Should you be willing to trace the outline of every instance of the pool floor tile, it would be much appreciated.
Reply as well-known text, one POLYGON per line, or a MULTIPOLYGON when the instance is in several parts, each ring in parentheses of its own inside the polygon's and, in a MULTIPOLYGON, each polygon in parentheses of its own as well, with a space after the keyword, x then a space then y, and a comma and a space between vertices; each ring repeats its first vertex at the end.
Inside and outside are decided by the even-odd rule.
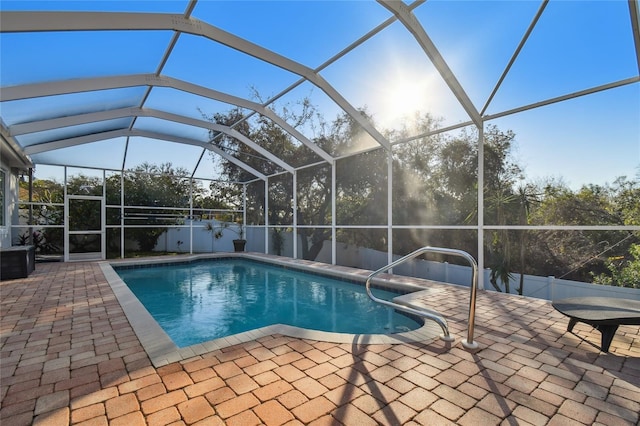
POLYGON ((291 328, 258 330, 214 344, 203 344, 175 355, 167 352, 163 342, 155 346, 162 359, 158 364, 145 349, 145 340, 153 346, 155 325, 150 325, 150 334, 141 340, 124 313, 131 300, 119 300, 98 262, 38 264, 29 278, 0 282, 0 424, 12 425, 105 424, 134 426, 139 424, 278 425, 471 424, 638 424, 640 407, 636 399, 640 391, 640 327, 620 326, 607 355, 599 351, 600 333, 585 325, 577 325, 574 333, 566 333, 567 320, 544 301, 482 291, 478 293, 475 339, 481 347, 467 352, 459 343, 466 335, 468 292, 448 285, 415 297, 448 313, 447 320, 458 340, 452 344, 436 339, 398 343, 381 339, 370 345, 364 336, 351 336, 341 341, 318 341, 321 335, 298 330, 302 337, 277 333, 291 328))

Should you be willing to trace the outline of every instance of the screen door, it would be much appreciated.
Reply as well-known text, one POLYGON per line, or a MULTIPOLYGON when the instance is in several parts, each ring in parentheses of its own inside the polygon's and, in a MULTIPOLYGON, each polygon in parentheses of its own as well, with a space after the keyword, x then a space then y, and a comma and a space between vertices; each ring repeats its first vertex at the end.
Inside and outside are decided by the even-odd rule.
POLYGON ((86 196, 68 196, 66 209, 67 215, 66 226, 65 257, 65 261, 84 260, 102 260, 106 259, 105 253, 106 251, 104 225, 104 201, 102 197, 86 196))

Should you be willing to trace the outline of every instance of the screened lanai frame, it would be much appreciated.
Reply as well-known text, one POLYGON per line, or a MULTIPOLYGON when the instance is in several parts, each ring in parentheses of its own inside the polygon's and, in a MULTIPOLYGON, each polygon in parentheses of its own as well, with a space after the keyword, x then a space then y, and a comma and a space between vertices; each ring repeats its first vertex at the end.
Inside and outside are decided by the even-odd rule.
MULTIPOLYGON (((634 47, 636 69, 632 76, 492 113, 488 113, 490 105, 548 5, 546 1, 540 3, 482 108, 477 108, 432 39, 414 13, 419 12, 424 2, 405 3, 381 1, 376 6, 391 13, 384 21, 316 67, 312 68, 219 28, 190 18, 199 2, 190 1, 183 14, 131 14, 124 12, 111 15, 95 12, 21 12, 3 11, 1 33, 40 31, 67 31, 132 30, 167 30, 173 33, 158 67, 149 73, 94 77, 82 79, 7 85, 3 81, 0 100, 4 105, 24 99, 41 99, 99 90, 103 93, 144 87, 143 103, 133 107, 122 106, 101 111, 79 112, 44 118, 35 121, 3 123, 3 131, 8 138, 17 140, 26 155, 30 155, 36 162, 43 153, 112 139, 141 137, 167 141, 202 148, 202 153, 197 163, 201 164, 204 152, 211 151, 245 169, 264 182, 266 194, 270 177, 258 172, 212 144, 208 138, 210 131, 220 132, 240 140, 277 165, 295 181, 298 168, 291 166, 237 132, 233 126, 221 126, 204 120, 146 107, 150 95, 157 87, 186 92, 251 111, 247 118, 254 114, 265 116, 277 123, 295 139, 316 153, 319 161, 332 167, 333 184, 332 199, 333 210, 331 227, 332 233, 332 263, 336 263, 336 230, 344 225, 336 223, 335 204, 335 165, 342 157, 334 157, 318 148, 309 138, 289 124, 268 106, 282 98, 302 84, 312 83, 361 126, 375 143, 356 154, 375 149, 387 149, 389 171, 392 163, 392 147, 410 141, 471 126, 478 128, 478 140, 483 141, 484 124, 508 116, 601 92, 630 86, 637 87, 640 80, 640 40, 638 4, 634 1, 627 2, 634 47), (332 85, 319 74, 391 25, 399 25, 416 43, 433 65, 467 117, 463 122, 451 123, 428 134, 416 134, 404 139, 389 141, 332 85), (200 36, 284 69, 297 77, 291 84, 262 103, 163 74, 164 69, 180 37, 185 34, 200 36), (204 139, 137 128, 135 123, 151 119, 202 129, 204 139), (25 135, 45 135, 41 132, 70 128, 72 137, 61 137, 20 144, 25 135), (122 120, 130 120, 124 127, 122 120)), ((466 229, 477 231, 479 265, 484 265, 484 231, 501 229, 529 230, 560 229, 591 230, 640 230, 633 226, 500 226, 483 224, 484 188, 483 144, 478 142, 478 224, 464 226, 394 225, 391 209, 393 179, 388 180, 387 224, 372 226, 388 232, 388 261, 393 259, 393 229, 422 228, 466 229)), ((269 250, 268 231, 270 224, 265 222, 265 251, 269 250)), ((301 227, 293 214, 293 233, 301 227)), ((292 210, 296 211, 296 197, 294 193, 292 210)), ((197 164, 191 176, 196 177, 197 164)), ((51 160, 48 164, 62 164, 51 160)), ((268 196, 264 202, 268 210, 268 196)), ((120 169, 125 169, 125 158, 120 169)), ((294 254, 297 241, 294 237, 294 254)))
MULTIPOLYGON (((153 230, 162 229, 165 234, 170 231, 188 230, 189 234, 185 248, 185 253, 194 253, 194 233, 205 231, 213 238, 213 234, 205 229, 207 221, 214 219, 224 226, 234 226, 238 223, 246 224, 246 192, 242 190, 242 204, 236 208, 208 208, 194 205, 193 188, 200 179, 181 175, 178 179, 189 181, 189 197, 183 205, 138 205, 128 202, 124 183, 125 175, 142 174, 131 171, 81 168, 61 166, 63 178, 60 183, 64 192, 64 202, 46 201, 19 200, 19 207, 21 212, 20 223, 12 226, 22 235, 32 235, 34 231, 61 230, 64 234, 64 245, 53 251, 62 253, 64 261, 85 260, 104 260, 109 240, 115 235, 108 235, 108 231, 117 231, 117 242, 111 244, 118 247, 119 257, 125 258, 127 231, 143 229, 153 230), (100 212, 101 221, 96 228, 74 232, 71 228, 73 221, 68 213, 70 200, 101 201, 100 212), (81 236, 90 235, 99 235, 100 250, 95 252, 73 253, 69 239, 73 234, 81 236), (73 188, 69 187, 69 180, 75 176, 74 171, 100 180, 95 186, 73 188), (65 213, 50 221, 35 220, 34 211, 57 209, 62 208, 65 213), (107 179, 113 176, 117 178, 119 185, 115 189, 117 193, 107 195, 108 191, 107 179), (132 224, 137 219, 141 221, 137 224, 132 224), (117 198, 117 203, 112 202, 117 198)), ((29 179, 30 193, 33 179, 30 175, 29 179)), ((53 253, 49 258, 58 258, 57 254, 53 253)), ((237 184, 243 187, 247 184, 237 184)))

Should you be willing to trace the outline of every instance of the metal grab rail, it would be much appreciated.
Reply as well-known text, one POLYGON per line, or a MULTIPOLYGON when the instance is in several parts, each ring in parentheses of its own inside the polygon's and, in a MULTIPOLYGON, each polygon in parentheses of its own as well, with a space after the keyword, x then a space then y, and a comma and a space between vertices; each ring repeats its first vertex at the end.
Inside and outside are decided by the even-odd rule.
POLYGON ((472 268, 472 278, 470 296, 468 327, 468 332, 467 339, 462 341, 462 345, 467 349, 475 349, 479 346, 473 339, 475 323, 475 311, 478 275, 478 268, 477 263, 473 257, 468 253, 461 250, 437 247, 426 246, 415 251, 371 273, 368 277, 365 285, 368 296, 375 302, 406 312, 435 321, 442 329, 444 333, 439 337, 443 340, 450 341, 456 340, 450 334, 446 320, 441 316, 425 310, 416 309, 378 298, 373 295, 370 288, 370 283, 375 276, 409 260, 427 252, 457 256, 466 259, 470 264, 472 268))

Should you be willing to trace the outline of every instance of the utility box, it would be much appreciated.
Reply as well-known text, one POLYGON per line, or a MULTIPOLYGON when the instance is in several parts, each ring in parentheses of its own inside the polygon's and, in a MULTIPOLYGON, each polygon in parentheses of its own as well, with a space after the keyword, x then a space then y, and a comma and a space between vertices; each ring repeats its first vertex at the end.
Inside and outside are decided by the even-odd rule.
POLYGON ((7 280, 21 278, 26 278, 31 272, 35 270, 35 247, 30 245, 24 246, 14 246, 0 249, 0 280, 7 280))

